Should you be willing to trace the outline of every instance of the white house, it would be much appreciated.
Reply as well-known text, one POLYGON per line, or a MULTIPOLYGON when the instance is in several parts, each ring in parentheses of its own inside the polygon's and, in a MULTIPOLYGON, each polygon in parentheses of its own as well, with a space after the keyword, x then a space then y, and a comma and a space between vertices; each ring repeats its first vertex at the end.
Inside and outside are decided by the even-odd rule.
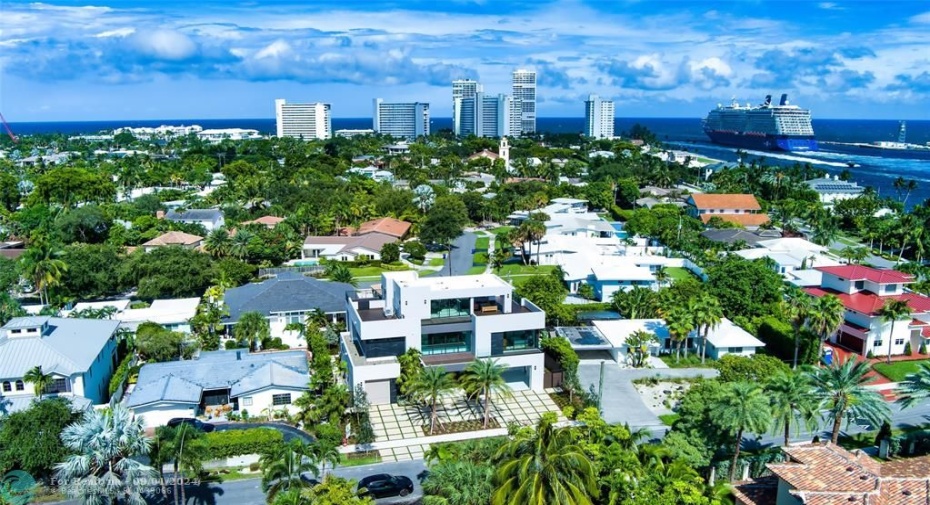
POLYGON ((828 177, 809 180, 804 183, 817 193, 821 203, 831 205, 838 201, 859 197, 864 192, 865 188, 852 181, 842 181, 836 176, 832 179, 828 177))
POLYGON ((70 398, 77 408, 107 402, 109 394, 108 385, 117 361, 116 351, 117 345, 115 335, 119 322, 111 320, 41 317, 18 317, 12 319, 0 329, 0 414, 26 409, 36 395, 33 386, 22 379, 35 366, 41 366, 43 373, 52 375, 53 381, 46 393, 70 398))
POLYGON ((222 227, 226 224, 222 210, 216 209, 190 209, 182 211, 175 209, 171 209, 163 216, 166 220, 190 224, 200 224, 209 232, 222 227))
MULTIPOLYGON (((629 351, 626 339, 636 331, 643 331, 656 335, 658 342, 650 347, 650 354, 674 353, 678 344, 672 341, 666 322, 661 319, 622 319, 620 320, 597 320, 592 322, 594 326, 581 329, 575 328, 559 329, 559 333, 569 339, 576 351, 592 349, 592 344, 601 346, 594 348, 610 351, 614 359, 619 362, 625 362, 629 351), (573 336, 580 335, 580 339, 573 336)), ((713 359, 718 359, 727 354, 750 356, 766 344, 724 317, 719 324, 711 328, 707 338, 707 347, 705 355, 713 359)), ((702 337, 693 330, 682 347, 692 352, 700 352, 702 337)))
POLYGON ((302 250, 302 259, 317 259, 322 258, 338 261, 354 261, 362 259, 375 260, 381 260, 380 251, 385 244, 396 242, 405 237, 410 228, 410 223, 392 218, 382 218, 362 223, 357 230, 351 230, 352 234, 348 236, 308 236, 305 240, 302 250))
POLYGON ((347 333, 342 335, 341 350, 342 358, 348 366, 348 383, 353 387, 362 384, 372 405, 392 403, 396 397, 396 380, 401 374, 397 356, 412 348, 421 350, 424 366, 440 366, 450 372, 460 372, 477 358, 494 358, 506 369, 505 379, 514 389, 543 390, 544 356, 538 346, 538 334, 545 326, 545 313, 529 301, 515 299, 512 286, 495 275, 488 274, 465 276, 419 278, 416 272, 383 272, 380 290, 359 290, 347 298, 347 333))
POLYGON ((394 182, 395 179, 393 173, 375 166, 369 166, 365 167, 354 167, 347 170, 347 173, 369 178, 377 182, 394 182))
POLYGON ((930 298, 906 290, 907 285, 916 281, 912 275, 892 270, 880 270, 858 264, 815 268, 822 273, 821 287, 809 287, 804 290, 813 297, 836 295, 845 307, 844 321, 836 334, 830 337, 830 341, 863 355, 885 356, 889 354, 889 343, 892 356, 904 353, 905 345, 909 343, 912 351, 916 352, 922 343, 930 345, 930 298), (881 318, 879 311, 890 300, 905 300, 911 311, 910 316, 894 324, 894 332, 892 336, 892 323, 881 318))
POLYGON ((177 361, 145 364, 141 369, 135 387, 130 393, 126 403, 136 416, 141 416, 146 427, 155 427, 163 425, 173 418, 193 417, 204 414, 211 409, 227 406, 234 412, 248 411, 249 415, 259 415, 283 409, 294 412, 293 401, 306 390, 309 379, 306 351, 250 353, 245 349, 203 352, 194 360, 177 361))
POLYGON ((840 260, 828 253, 828 248, 797 237, 789 237, 756 241, 755 247, 733 252, 737 255, 749 260, 768 258, 773 261, 776 272, 790 280, 796 277, 794 272, 810 269, 821 266, 835 266, 843 264, 840 260))
POLYGON ((191 332, 190 320, 196 315, 198 306, 200 302, 200 298, 185 298, 181 299, 162 299, 154 300, 149 307, 136 309, 126 309, 113 317, 121 322, 121 326, 134 331, 144 322, 150 322, 158 324, 172 331, 187 333, 191 332))

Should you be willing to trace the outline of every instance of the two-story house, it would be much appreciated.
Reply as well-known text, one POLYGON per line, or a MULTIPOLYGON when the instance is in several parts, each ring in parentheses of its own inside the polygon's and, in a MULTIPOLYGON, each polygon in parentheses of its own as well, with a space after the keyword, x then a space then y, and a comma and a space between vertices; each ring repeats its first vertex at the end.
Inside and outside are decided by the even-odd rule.
POLYGON ((539 331, 545 327, 545 313, 530 301, 515 299, 511 285, 495 275, 490 274, 463 276, 419 278, 416 272, 384 272, 380 289, 354 291, 347 295, 347 333, 343 335, 341 344, 342 358, 348 366, 348 382, 353 388, 362 384, 372 404, 387 404, 396 399, 396 380, 401 374, 397 356, 412 348, 422 351, 422 360, 425 366, 441 366, 450 372, 462 371, 477 358, 495 358, 506 369, 505 378, 513 389, 543 390, 544 357, 538 346, 539 331))
POLYGON ((116 364, 116 331, 121 322, 115 320, 39 317, 18 317, 12 319, 0 329, 0 414, 23 410, 38 396, 32 385, 23 379, 32 368, 40 366, 43 372, 52 376, 52 383, 42 394, 70 397, 77 408, 107 402, 109 393, 108 385, 116 364))
POLYGON ((887 355, 890 338, 892 355, 903 354, 905 346, 908 342, 914 352, 930 337, 930 298, 905 290, 906 286, 915 280, 911 275, 892 270, 881 270, 859 265, 815 267, 822 275, 821 286, 804 288, 807 293, 818 298, 831 294, 838 297, 845 307, 844 320, 838 332, 830 340, 863 355, 887 355), (911 310, 911 318, 895 323, 893 336, 891 322, 882 320, 879 312, 889 300, 906 300, 911 310))
POLYGON ((770 217, 761 212, 761 207, 754 195, 750 194, 691 194, 686 201, 688 215, 701 220, 706 224, 714 217, 751 229, 756 228, 768 222, 770 217))

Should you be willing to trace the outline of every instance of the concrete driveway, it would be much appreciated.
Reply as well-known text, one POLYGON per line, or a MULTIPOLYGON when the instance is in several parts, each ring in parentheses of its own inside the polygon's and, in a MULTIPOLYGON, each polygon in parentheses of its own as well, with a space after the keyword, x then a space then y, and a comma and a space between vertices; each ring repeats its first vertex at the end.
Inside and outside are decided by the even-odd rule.
MULTIPOLYGON (((716 377, 719 373, 713 369, 694 368, 676 369, 622 369, 614 362, 608 361, 605 365, 603 401, 602 402, 603 418, 610 423, 627 423, 633 428, 659 428, 664 426, 660 419, 648 408, 631 382, 637 379, 656 376, 667 378, 716 377)), ((579 378, 586 391, 592 386, 597 390, 600 372, 600 364, 586 360, 579 365, 579 378)))

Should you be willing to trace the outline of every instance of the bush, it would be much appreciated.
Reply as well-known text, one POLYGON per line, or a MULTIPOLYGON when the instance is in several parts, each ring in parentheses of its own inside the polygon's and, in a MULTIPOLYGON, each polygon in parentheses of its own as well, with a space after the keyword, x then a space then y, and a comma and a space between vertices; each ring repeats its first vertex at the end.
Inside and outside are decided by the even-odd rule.
POLYGON ((119 388, 121 384, 129 378, 130 366, 133 356, 131 355, 127 355, 118 366, 111 379, 109 385, 109 395, 113 395, 119 388))
POLYGON ((779 372, 786 372, 790 370, 789 366, 776 357, 758 354, 750 357, 728 354, 722 357, 715 363, 715 367, 720 373, 719 379, 724 382, 745 382, 763 383, 779 372))
POLYGON ((250 454, 262 454, 272 451, 284 443, 282 432, 269 428, 255 428, 244 430, 235 430, 206 433, 204 437, 204 459, 209 460, 226 458, 250 454))
POLYGON ((400 246, 395 242, 391 242, 383 245, 380 251, 381 261, 385 263, 392 263, 397 262, 400 258, 400 246))
POLYGON ((224 348, 227 350, 235 349, 239 347, 238 342, 235 340, 227 340, 224 345, 224 348))
POLYGON ((907 356, 913 355, 912 354, 912 350, 910 342, 909 341, 905 343, 904 351, 903 354, 907 356))
MULTIPOLYGON (((758 338, 766 344, 765 351, 785 362, 792 362, 794 354, 794 336, 793 329, 790 324, 773 317, 762 318, 758 328, 758 338)), ((813 364, 817 362, 819 351, 819 337, 803 329, 799 338, 800 342, 798 357, 799 364, 813 364)))
POLYGON ((867 358, 870 359, 874 359, 875 357, 875 356, 872 350, 869 350, 867 353, 867 358))
POLYGON ((925 343, 923 342, 922 342, 919 348, 918 352, 921 354, 927 354, 927 348, 925 343))
POLYGON ((402 249, 404 253, 408 254, 411 259, 417 260, 421 261, 425 259, 427 251, 425 246, 421 242, 417 241, 408 241, 403 244, 402 249))

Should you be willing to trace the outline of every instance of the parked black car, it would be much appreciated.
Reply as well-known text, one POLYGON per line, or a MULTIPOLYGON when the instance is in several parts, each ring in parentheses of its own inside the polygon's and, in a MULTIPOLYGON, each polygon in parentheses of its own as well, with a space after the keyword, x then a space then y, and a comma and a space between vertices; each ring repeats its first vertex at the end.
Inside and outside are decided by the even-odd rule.
POLYGON ((389 474, 376 474, 364 478, 359 481, 358 487, 361 495, 378 498, 398 496, 406 496, 413 492, 414 486, 412 480, 404 476, 393 476, 389 474))
POLYGON ((183 424, 189 425, 203 432, 208 433, 214 431, 215 427, 213 424, 203 422, 194 418, 173 418, 168 421, 167 425, 170 427, 177 427, 183 424))

